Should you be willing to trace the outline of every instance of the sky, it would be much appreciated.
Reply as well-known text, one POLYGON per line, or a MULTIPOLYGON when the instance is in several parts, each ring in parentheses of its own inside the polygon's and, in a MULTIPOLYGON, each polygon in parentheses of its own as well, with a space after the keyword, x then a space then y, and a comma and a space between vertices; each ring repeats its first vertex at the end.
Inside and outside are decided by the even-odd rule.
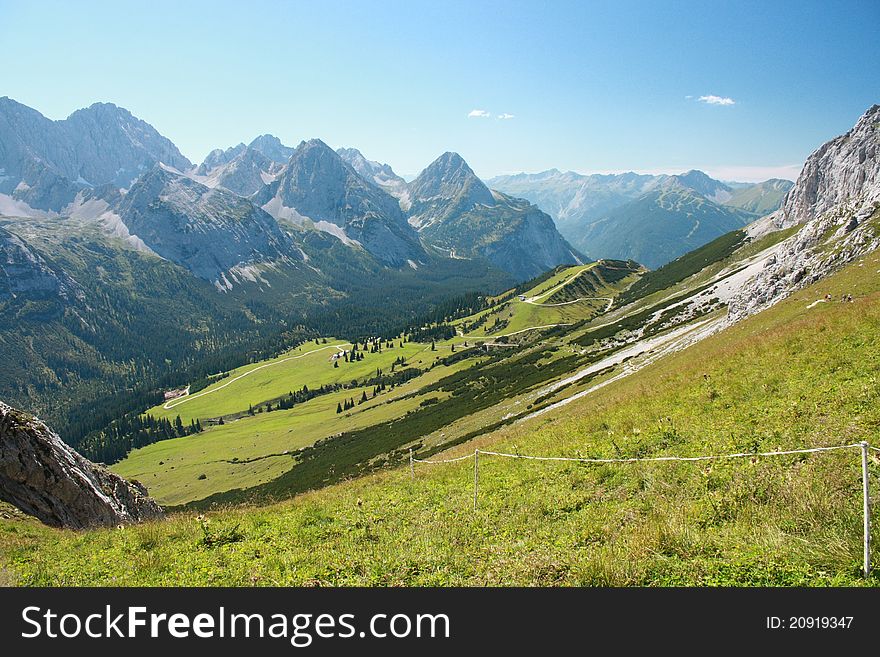
POLYGON ((554 168, 583 172, 678 172, 697 167, 720 179, 747 181, 796 176, 807 155, 827 140, 848 130, 868 107, 880 101, 879 0, 756 2, 676 2, 456 1, 297 1, 59 2, 0 0, 0 37, 6 61, 0 81, 0 96, 6 95, 56 120, 100 100, 124 107, 171 139, 190 160, 199 163, 210 150, 252 140, 258 134, 273 133, 290 146, 316 136, 334 147, 358 147, 366 157, 391 164, 397 172, 410 178, 444 151, 458 151, 481 177, 554 168))

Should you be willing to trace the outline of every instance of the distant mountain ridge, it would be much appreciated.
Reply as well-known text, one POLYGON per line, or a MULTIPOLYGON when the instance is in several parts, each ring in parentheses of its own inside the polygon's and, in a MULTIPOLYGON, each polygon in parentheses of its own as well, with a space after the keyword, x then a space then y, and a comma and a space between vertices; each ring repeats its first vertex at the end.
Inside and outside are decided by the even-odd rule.
POLYGON ((192 175, 207 186, 222 186, 247 197, 282 223, 299 229, 316 229, 335 236, 350 246, 361 246, 381 261, 392 266, 416 266, 425 258, 424 247, 452 258, 483 258, 523 280, 560 264, 574 264, 585 259, 558 234, 550 218, 529 202, 489 190, 457 153, 444 153, 409 184, 388 165, 368 159, 356 148, 339 148, 335 153, 322 141, 314 138, 299 145, 284 164, 261 160, 253 154, 256 144, 215 151, 192 175))
POLYGON ((401 200, 407 197, 407 184, 405 180, 394 172, 390 165, 371 160, 367 160, 357 148, 338 148, 337 152, 343 160, 349 164, 358 174, 368 181, 378 186, 396 198, 401 200))
POLYGON ((696 169, 677 175, 650 175, 631 173, 586 175, 554 169, 536 174, 517 174, 491 178, 488 183, 502 191, 527 198, 550 213, 563 236, 592 258, 632 258, 650 266, 659 266, 725 233, 777 208, 792 185, 789 181, 771 180, 754 184, 721 182, 696 169), (672 198, 660 190, 673 190, 680 201, 658 205, 659 198, 672 198), (697 207, 699 212, 688 212, 697 207))
POLYGON ((72 201, 79 191, 109 183, 125 189, 140 175, 160 161, 181 170, 189 169, 191 164, 171 141, 161 135, 151 126, 124 109, 108 103, 98 103, 75 112, 62 121, 51 121, 38 112, 4 96, 0 101, 0 193, 40 210, 57 212, 72 201))
MULTIPOLYGON (((366 158, 356 148, 333 150, 316 138, 291 148, 269 133, 227 148, 212 150, 201 164, 193 166, 167 138, 123 108, 100 103, 74 113, 63 121, 53 121, 6 97, 0 100, 0 216, 66 217, 93 224, 132 248, 170 260, 224 291, 241 281, 242 267, 251 281, 256 263, 307 260, 306 243, 324 248, 325 240, 308 238, 314 231, 339 241, 356 263, 363 252, 381 266, 416 268, 438 258, 482 260, 523 280, 553 266, 581 260, 534 207, 507 197, 501 204, 457 154, 445 154, 410 186, 387 165, 366 158), (437 229, 421 230, 427 220, 438 224, 437 229)), ((337 258, 324 266, 347 267, 337 258)))
POLYGON ((695 249, 730 231, 745 227, 755 216, 741 210, 718 205, 675 181, 671 181, 659 188, 649 192, 632 201, 613 210, 587 227, 581 240, 589 246, 589 255, 601 254, 618 259, 633 259, 652 269, 658 268, 677 257, 695 249))
POLYGON ((407 200, 409 221, 426 240, 456 257, 473 257, 478 255, 522 279, 529 278, 560 264, 579 264, 583 259, 560 235, 549 216, 526 200, 491 191, 474 173, 464 160, 456 153, 446 152, 425 168, 409 186, 407 200))

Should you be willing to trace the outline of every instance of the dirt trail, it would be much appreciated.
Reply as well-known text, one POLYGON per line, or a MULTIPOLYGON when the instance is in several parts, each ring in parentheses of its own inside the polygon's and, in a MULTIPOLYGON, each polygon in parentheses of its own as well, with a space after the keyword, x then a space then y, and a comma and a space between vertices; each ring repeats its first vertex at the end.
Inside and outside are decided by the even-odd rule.
POLYGON ((351 346, 350 342, 342 345, 331 345, 310 351, 297 356, 293 356, 259 366, 253 369, 243 373, 215 388, 211 388, 192 395, 187 395, 170 400, 163 405, 163 409, 170 410, 188 401, 211 394, 226 387, 247 376, 265 368, 302 358, 309 355, 328 349, 336 349, 339 351, 344 351, 343 346, 351 346))

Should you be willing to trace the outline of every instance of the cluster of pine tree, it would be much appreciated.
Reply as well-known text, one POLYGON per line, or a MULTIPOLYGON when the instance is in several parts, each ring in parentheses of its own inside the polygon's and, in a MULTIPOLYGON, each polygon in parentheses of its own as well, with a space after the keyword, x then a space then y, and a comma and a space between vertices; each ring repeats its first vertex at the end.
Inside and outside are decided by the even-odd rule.
POLYGON ((132 450, 163 440, 191 435, 202 431, 201 423, 196 419, 187 424, 183 423, 179 414, 173 422, 165 418, 156 418, 151 415, 132 415, 119 418, 103 429, 90 434, 83 440, 78 449, 85 456, 93 461, 111 464, 120 461, 132 450))
POLYGON ((409 341, 424 343, 433 342, 437 340, 444 340, 453 338, 456 334, 455 327, 447 323, 443 323, 430 326, 424 326, 417 329, 413 329, 408 335, 409 341))
POLYGON ((311 390, 306 384, 299 390, 295 392, 291 391, 286 395, 276 399, 261 403, 256 406, 250 405, 247 413, 252 416, 259 412, 268 412, 291 409, 294 405, 308 401, 316 397, 338 390, 343 386, 339 384, 323 384, 319 387, 311 390))

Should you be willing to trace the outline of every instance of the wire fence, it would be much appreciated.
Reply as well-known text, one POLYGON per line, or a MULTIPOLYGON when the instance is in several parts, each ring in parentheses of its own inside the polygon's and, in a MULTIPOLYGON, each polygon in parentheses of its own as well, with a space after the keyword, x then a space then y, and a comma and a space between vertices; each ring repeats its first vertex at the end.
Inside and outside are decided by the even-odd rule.
POLYGON ((473 459, 473 510, 477 511, 479 484, 479 459, 481 455, 505 458, 538 461, 571 462, 591 464, 624 464, 644 462, 692 462, 729 459, 767 457, 820 453, 859 448, 861 455, 863 500, 863 576, 868 577, 871 571, 871 547, 870 498, 868 468, 868 450, 880 452, 880 448, 874 447, 864 441, 851 444, 766 452, 749 452, 685 457, 679 456, 669 456, 633 458, 592 458, 524 455, 476 449, 471 453, 458 457, 443 459, 415 459, 411 448, 409 452, 410 478, 415 479, 415 464, 436 465, 453 463, 473 459))

